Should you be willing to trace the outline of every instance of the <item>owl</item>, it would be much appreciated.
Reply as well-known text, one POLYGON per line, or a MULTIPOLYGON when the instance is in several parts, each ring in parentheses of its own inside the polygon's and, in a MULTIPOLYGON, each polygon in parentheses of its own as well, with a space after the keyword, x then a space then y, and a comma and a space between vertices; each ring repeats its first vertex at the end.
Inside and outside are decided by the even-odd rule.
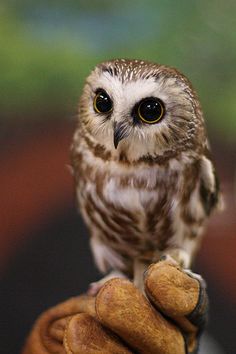
POLYGON ((71 148, 71 159, 79 208, 90 232, 90 242, 96 265, 101 272, 109 274, 91 287, 91 293, 95 293, 104 281, 115 276, 126 276, 134 280, 137 286, 141 286, 143 272, 148 265, 164 256, 169 256, 185 268, 189 268, 199 247, 206 222, 213 209, 219 205, 220 196, 218 181, 212 160, 202 112, 198 98, 188 79, 176 69, 163 65, 140 60, 117 59, 98 64, 87 79, 80 99, 78 111, 78 120, 71 148))

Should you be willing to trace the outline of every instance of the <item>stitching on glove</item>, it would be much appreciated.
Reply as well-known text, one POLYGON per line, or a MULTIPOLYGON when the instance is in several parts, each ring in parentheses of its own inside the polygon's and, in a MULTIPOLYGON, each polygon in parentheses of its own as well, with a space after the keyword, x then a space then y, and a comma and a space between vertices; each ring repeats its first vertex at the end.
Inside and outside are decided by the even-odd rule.
POLYGON ((184 342, 185 348, 184 346, 185 352, 187 354, 198 354, 199 350, 199 339, 198 337, 196 344, 197 342, 196 347, 193 352, 191 350, 191 353, 188 349, 188 347, 187 342, 188 342, 187 338, 187 334, 186 334, 182 332, 183 340, 184 338, 184 342))
MULTIPOLYGON (((190 354, 188 350, 187 340, 186 335, 182 332, 181 331, 184 341, 184 346, 185 352, 186 354, 190 354)), ((193 354, 195 354, 194 352, 193 354)))
POLYGON ((199 296, 197 304, 193 311, 188 315, 186 317, 192 324, 199 328, 199 329, 198 333, 202 332, 207 322, 208 306, 209 308, 208 302, 208 298, 206 293, 204 284, 202 283, 197 279, 196 279, 199 283, 199 296))

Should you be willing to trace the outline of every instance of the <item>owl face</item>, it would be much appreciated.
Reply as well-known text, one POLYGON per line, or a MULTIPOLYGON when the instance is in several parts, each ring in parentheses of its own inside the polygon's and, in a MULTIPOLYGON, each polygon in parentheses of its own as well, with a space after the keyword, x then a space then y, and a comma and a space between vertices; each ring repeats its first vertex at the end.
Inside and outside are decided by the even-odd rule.
POLYGON ((175 69, 164 66, 143 61, 119 59, 99 64, 87 79, 79 105, 79 117, 81 126, 92 138, 94 142, 102 145, 108 150, 114 154, 122 152, 131 158, 136 159, 146 155, 154 156, 165 154, 172 151, 180 151, 188 149, 197 149, 202 145, 205 135, 202 113, 195 93, 187 79, 175 69))

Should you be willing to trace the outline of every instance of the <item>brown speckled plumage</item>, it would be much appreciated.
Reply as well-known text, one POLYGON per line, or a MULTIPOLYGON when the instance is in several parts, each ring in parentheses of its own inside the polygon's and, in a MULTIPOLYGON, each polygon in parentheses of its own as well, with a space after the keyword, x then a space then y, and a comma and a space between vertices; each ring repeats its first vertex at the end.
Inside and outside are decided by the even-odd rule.
POLYGON ((185 266, 189 267, 199 245, 203 228, 208 216, 218 202, 218 191, 213 164, 209 157, 209 145, 207 139, 202 111, 196 94, 187 78, 173 68, 144 61, 119 59, 99 64, 87 79, 79 104, 78 124, 74 136, 72 146, 72 163, 76 185, 76 191, 80 209, 91 234, 91 244, 98 267, 103 272, 113 269, 118 269, 132 276, 134 263, 145 259, 145 263, 150 263, 164 253, 169 253, 185 266), (132 113, 135 105, 147 97, 157 97, 165 104, 165 113, 161 121, 155 124, 135 123, 132 113), (106 115, 94 112, 93 101, 98 89, 106 90, 113 103, 113 110, 106 115), (114 126, 120 124, 124 136, 116 149, 113 143, 114 126))

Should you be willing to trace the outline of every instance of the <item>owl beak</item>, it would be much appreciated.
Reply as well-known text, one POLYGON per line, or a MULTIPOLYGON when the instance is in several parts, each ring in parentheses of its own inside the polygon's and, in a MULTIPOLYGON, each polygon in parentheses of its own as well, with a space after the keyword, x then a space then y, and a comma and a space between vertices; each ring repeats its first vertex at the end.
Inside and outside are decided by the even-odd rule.
POLYGON ((117 149, 119 142, 124 138, 128 136, 127 129, 123 122, 117 123, 116 121, 114 124, 114 145, 115 149, 117 149))

